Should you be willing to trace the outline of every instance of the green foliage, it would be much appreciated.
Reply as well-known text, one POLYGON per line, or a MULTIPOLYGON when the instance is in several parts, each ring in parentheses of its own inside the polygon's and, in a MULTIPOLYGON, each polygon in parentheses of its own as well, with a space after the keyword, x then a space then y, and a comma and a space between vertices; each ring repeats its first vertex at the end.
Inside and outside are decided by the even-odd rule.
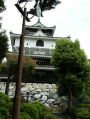
MULTIPOLYGON (((6 94, 0 93, 0 101, 3 101, 7 103, 11 102, 11 100, 6 94)), ((1 106, 3 104, 1 103, 0 103, 1 106)))
MULTIPOLYGON (((0 66, 0 72, 2 75, 4 71, 4 75, 5 73, 8 77, 8 80, 7 81, 5 93, 8 94, 9 88, 9 84, 11 81, 15 81, 17 77, 18 71, 18 56, 13 54, 11 55, 12 54, 6 56, 7 60, 7 62, 6 63, 2 63, 0 66)), ((24 82, 28 80, 29 80, 31 75, 34 74, 35 71, 36 61, 32 59, 29 57, 24 57, 23 60, 22 77, 22 81, 24 82)))
POLYGON ((10 111, 11 99, 6 95, 2 93, 0 93, 0 118, 3 119, 10 119, 11 117, 10 111))
POLYGON ((85 83, 85 94, 89 96, 90 98, 90 79, 86 82, 85 83))
POLYGON ((75 112, 75 116, 76 118, 74 119, 90 119, 90 111, 88 109, 81 107, 83 108, 80 107, 78 108, 76 108, 75 112))
POLYGON ((0 117, 2 117, 2 119, 10 119, 10 117, 11 117, 8 109, 4 107, 0 107, 0 117))
MULTIPOLYGON (((41 104, 38 102, 35 102, 31 103, 21 103, 21 106, 20 119, 55 119, 57 118, 53 115, 52 114, 50 110, 51 109, 49 109, 42 104, 41 104)), ((11 119, 12 115, 12 110, 13 108, 12 109, 13 105, 11 104, 14 104, 10 101, 12 101, 6 94, 0 93, 0 119, 11 119)))
POLYGON ((38 111, 37 108, 32 105, 27 103, 23 103, 21 107, 21 112, 25 112, 29 114, 29 115, 35 119, 38 119, 39 117, 38 111))
POLYGON ((85 108, 89 110, 90 110, 90 104, 81 103, 79 106, 83 108, 85 108))
POLYGON ((58 3, 59 5, 60 1, 58 0, 43 0, 43 3, 42 0, 35 0, 36 2, 35 7, 39 1, 39 3, 41 8, 41 11, 50 10, 55 8, 58 3))
MULTIPOLYGON (((44 118, 43 119, 56 119, 56 117, 50 113, 48 112, 46 113, 46 112, 44 113, 44 118)), ((42 119, 42 118, 41 119, 42 119)))
POLYGON ((35 73, 35 71, 36 61, 32 59, 29 57, 24 57, 24 61, 23 70, 22 77, 22 81, 27 81, 29 77, 30 80, 30 76, 35 73))
MULTIPOLYGON (((37 8, 37 4, 39 3, 39 5, 41 9, 41 12, 46 11, 46 10, 51 10, 51 9, 54 9, 58 4, 61 3, 59 0, 35 0, 35 4, 34 4, 34 7, 31 9, 29 13, 34 15, 36 15, 36 8, 37 8)), ((26 2, 27 0, 19 0, 19 3, 26 2)), ((41 13, 41 14, 43 14, 41 13)))
POLYGON ((71 40, 67 39, 60 39, 60 40, 56 42, 56 47, 53 53, 51 61, 53 64, 57 69, 56 72, 57 70, 59 75, 59 72, 61 76, 61 73, 65 73, 65 74, 69 73, 69 72, 73 74, 77 74, 78 76, 78 77, 84 74, 84 67, 86 71, 87 68, 87 66, 86 68, 88 62, 85 54, 83 50, 80 49, 80 46, 78 42, 77 41, 73 42, 71 40))
POLYGON ((29 104, 31 103, 23 103, 21 106, 21 112, 23 112, 27 113, 34 119, 55 119, 57 118, 53 115, 51 113, 50 109, 49 109, 42 104, 41 104, 38 102, 32 102, 34 103, 29 104))
MULTIPOLYGON (((6 65, 7 65, 6 69, 8 73, 9 76, 12 77, 14 78, 12 79, 16 79, 17 75, 18 67, 18 56, 13 54, 11 55, 7 55, 7 61, 6 65)), ((23 73, 22 77, 22 81, 23 81, 27 80, 30 75, 34 73, 35 69, 36 63, 34 60, 29 57, 26 57, 26 55, 23 59, 23 68, 22 71, 23 71, 22 75, 23 73)))
POLYGON ((70 108, 67 108, 65 114, 68 115, 73 119, 90 119, 90 110, 87 108, 83 107, 83 104, 82 106, 78 105, 80 106, 74 106, 70 108))
POLYGON ((57 83, 57 86, 58 87, 57 90, 59 95, 65 96, 64 95, 68 96, 68 95, 71 92, 72 93, 72 96, 76 97, 79 96, 80 93, 82 92, 82 89, 83 89, 83 82, 81 81, 81 79, 78 79, 76 76, 72 74, 68 74, 64 76, 64 79, 62 79, 59 81, 60 82, 60 84, 59 83, 57 83), (61 85, 60 85, 61 84, 61 85))
POLYGON ((0 34, 0 64, 2 60, 6 55, 8 48, 8 42, 7 44, 8 40, 7 37, 0 34))
POLYGON ((86 104, 90 104, 90 96, 86 95, 83 97, 83 99, 82 103, 86 104))
POLYGON ((33 119, 29 114, 25 112, 21 112, 20 115, 20 119, 33 119))
POLYGON ((4 0, 0 0, 0 11, 1 13, 4 9, 5 10, 4 0))
POLYGON ((62 95, 67 96, 71 100, 69 101, 73 101, 73 98, 75 98, 79 96, 83 92, 85 88, 85 84, 90 78, 90 66, 88 62, 87 58, 83 50, 81 48, 80 50, 80 45, 78 40, 77 40, 74 42, 69 39, 65 38, 63 40, 63 38, 61 39, 56 42, 56 46, 54 52, 53 52, 51 61, 54 66, 57 69, 55 70, 59 80, 58 81, 57 85, 58 89, 58 94, 62 96, 62 95))
POLYGON ((46 107, 42 104, 38 102, 34 102, 32 103, 33 107, 36 107, 34 108, 38 109, 39 116, 41 119, 45 117, 47 113, 50 113, 50 109, 46 107))

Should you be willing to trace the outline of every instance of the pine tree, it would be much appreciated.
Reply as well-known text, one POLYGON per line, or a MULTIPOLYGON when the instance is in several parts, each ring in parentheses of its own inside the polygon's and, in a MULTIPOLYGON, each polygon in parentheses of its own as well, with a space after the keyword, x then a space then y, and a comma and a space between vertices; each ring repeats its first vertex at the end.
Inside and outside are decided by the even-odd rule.
POLYGON ((5 10, 4 0, 0 0, 0 11, 1 13, 4 9, 5 10))

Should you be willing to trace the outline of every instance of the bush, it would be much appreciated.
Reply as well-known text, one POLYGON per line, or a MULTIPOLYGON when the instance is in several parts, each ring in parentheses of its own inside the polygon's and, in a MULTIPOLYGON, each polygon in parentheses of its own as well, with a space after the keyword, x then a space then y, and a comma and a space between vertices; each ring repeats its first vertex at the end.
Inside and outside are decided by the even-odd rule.
POLYGON ((81 103, 79 106, 80 107, 82 107, 90 110, 90 104, 81 103))
POLYGON ((33 119, 29 114, 25 112, 21 112, 20 115, 20 119, 33 119))
POLYGON ((11 100, 6 94, 0 93, 0 107, 6 107, 8 109, 9 108, 11 104, 11 100))
MULTIPOLYGON (((46 107, 42 104, 41 104, 38 102, 34 102, 32 103, 21 103, 21 108, 20 119, 55 119, 57 118, 53 115, 52 114, 50 109, 46 107)), ((13 103, 12 101, 6 94, 0 93, 0 119, 11 119, 13 103)))
POLYGON ((75 116, 76 114, 76 119, 90 119, 90 113, 88 109, 82 107, 78 107, 77 109, 76 107, 75 116))
POLYGON ((38 110, 39 118, 43 119, 45 117, 46 113, 50 112, 49 113, 51 112, 51 110, 42 104, 38 102, 34 102, 30 104, 34 105, 32 106, 34 107, 38 110))
MULTIPOLYGON (((24 112, 31 116, 33 119, 55 119, 57 118, 53 115, 52 114, 49 108, 46 107, 42 104, 38 102, 32 102, 34 103, 29 104, 31 103, 23 103, 21 106, 21 112, 24 112)), ((26 118, 25 117, 25 119, 26 119, 26 118)), ((27 119, 28 119, 28 118, 27 117, 27 119)))
POLYGON ((62 114, 64 114, 71 117, 73 119, 77 119, 73 117, 75 117, 75 106, 71 106, 73 107, 67 107, 64 113, 62 114))
POLYGON ((71 108, 67 108, 65 112, 66 115, 68 115, 73 119, 90 119, 90 111, 88 107, 87 109, 87 105, 82 104, 80 105, 76 106, 78 107, 74 106, 71 108))
POLYGON ((11 118, 10 109, 12 108, 11 105, 11 100, 6 94, 0 93, 0 119, 10 119, 11 118))
POLYGON ((10 119, 11 115, 10 114, 9 109, 8 109, 4 107, 0 107, 0 119, 10 119))
MULTIPOLYGON (((0 93, 0 101, 5 101, 7 103, 11 102, 11 100, 6 94, 0 93)), ((0 102, 0 104, 1 104, 1 103, 0 102)))
POLYGON ((43 112, 44 116, 43 119, 55 119, 57 118, 53 115, 51 115, 53 114, 49 112, 45 112, 44 114, 43 112))
MULTIPOLYGON (((30 115, 32 118, 36 119, 40 118, 39 117, 38 109, 29 103, 23 103, 21 106, 21 112, 24 112, 30 115)), ((27 119, 28 119, 28 118, 27 117, 27 119)))

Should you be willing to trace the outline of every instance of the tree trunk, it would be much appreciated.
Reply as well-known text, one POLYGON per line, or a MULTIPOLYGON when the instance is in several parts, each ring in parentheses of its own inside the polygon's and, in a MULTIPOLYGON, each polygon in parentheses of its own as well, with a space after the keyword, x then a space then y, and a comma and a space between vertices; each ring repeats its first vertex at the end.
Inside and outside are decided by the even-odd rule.
POLYGON ((73 101, 72 92, 70 90, 70 93, 68 97, 68 106, 70 109, 73 105, 73 101))
POLYGON ((72 91, 70 94, 70 107, 74 106, 73 105, 73 102, 72 91))
POLYGON ((73 100, 72 92, 70 90, 70 94, 68 96, 68 113, 70 116, 72 112, 73 100))
POLYGON ((6 83, 5 94, 7 94, 8 96, 9 91, 9 87, 10 81, 10 77, 9 75, 6 83))

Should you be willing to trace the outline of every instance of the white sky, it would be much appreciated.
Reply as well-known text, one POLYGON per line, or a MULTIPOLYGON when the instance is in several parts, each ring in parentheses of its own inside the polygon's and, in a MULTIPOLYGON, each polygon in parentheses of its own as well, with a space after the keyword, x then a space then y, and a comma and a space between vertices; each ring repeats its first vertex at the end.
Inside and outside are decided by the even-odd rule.
MULTIPOLYGON (((61 36, 66 37, 70 35, 72 40, 79 39, 81 47, 85 52, 88 58, 90 58, 90 25, 90 0, 60 0, 63 2, 55 8, 56 9, 43 13, 44 17, 41 18, 41 22, 45 25, 48 26, 52 26, 56 25, 56 30, 54 36, 61 37, 61 36)), ((21 15, 18 11, 14 4, 18 1, 16 0, 6 0, 6 5, 7 9, 3 14, 3 28, 9 30, 7 31, 11 31, 15 33, 21 33, 22 19, 21 15)), ((35 24, 37 22, 37 18, 35 16, 31 21, 31 22, 25 24, 30 25, 35 24)), ((27 5, 31 7, 31 3, 30 3, 27 5)))

